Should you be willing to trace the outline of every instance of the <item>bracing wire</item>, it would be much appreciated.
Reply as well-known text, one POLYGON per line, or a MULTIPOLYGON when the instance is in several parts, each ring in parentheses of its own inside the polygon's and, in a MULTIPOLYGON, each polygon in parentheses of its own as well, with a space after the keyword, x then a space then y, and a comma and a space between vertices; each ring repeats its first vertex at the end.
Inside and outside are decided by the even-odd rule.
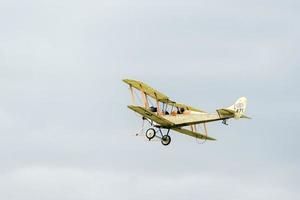
POLYGON ((154 105, 151 99, 152 98, 148 98, 148 102, 150 102, 151 106, 154 107, 154 105))
MULTIPOLYGON (((142 121, 142 127, 134 134, 137 136, 141 134, 142 133, 144 133, 144 126, 145 124, 143 119, 142 121)), ((135 98, 136 96, 139 102, 143 102, 142 101, 140 97, 134 89, 135 98)), ((141 118, 140 114, 139 116, 136 112, 134 112, 135 116, 139 118, 141 118)))

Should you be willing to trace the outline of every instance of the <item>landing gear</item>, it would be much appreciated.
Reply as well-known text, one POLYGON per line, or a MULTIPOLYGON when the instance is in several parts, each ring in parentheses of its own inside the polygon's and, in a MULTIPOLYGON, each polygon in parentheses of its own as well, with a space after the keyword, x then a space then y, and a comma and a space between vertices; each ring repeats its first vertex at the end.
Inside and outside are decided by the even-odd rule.
POLYGON ((156 136, 156 132, 155 129, 151 128, 149 128, 146 132, 146 136, 149 140, 149 141, 155 137, 156 136))
POLYGON ((171 141, 171 137, 168 135, 164 135, 161 140, 161 143, 166 146, 167 145, 169 145, 171 141))
POLYGON ((171 141, 171 137, 169 135, 170 129, 167 129, 167 130, 166 134, 164 134, 161 127, 156 127, 156 130, 153 125, 153 124, 149 122, 153 128, 149 128, 145 133, 146 138, 150 141, 151 140, 155 137, 160 138, 162 144, 166 146, 167 145, 169 145, 171 141), (160 133, 160 136, 155 135, 158 133, 160 133))

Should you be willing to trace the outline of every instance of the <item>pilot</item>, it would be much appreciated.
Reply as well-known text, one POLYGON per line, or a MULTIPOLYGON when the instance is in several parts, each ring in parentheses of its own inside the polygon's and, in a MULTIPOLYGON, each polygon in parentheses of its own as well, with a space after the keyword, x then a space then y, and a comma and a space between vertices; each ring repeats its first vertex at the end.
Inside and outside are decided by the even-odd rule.
POLYGON ((149 108, 151 112, 157 112, 157 107, 152 106, 149 108))
POLYGON ((185 109, 181 107, 182 108, 178 108, 177 106, 177 114, 183 114, 185 110, 185 109))

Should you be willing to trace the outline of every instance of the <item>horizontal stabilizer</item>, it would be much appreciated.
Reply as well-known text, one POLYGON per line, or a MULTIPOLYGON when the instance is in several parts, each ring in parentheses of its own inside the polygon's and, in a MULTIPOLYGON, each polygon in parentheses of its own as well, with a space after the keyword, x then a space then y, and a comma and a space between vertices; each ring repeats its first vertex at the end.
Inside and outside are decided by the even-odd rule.
POLYGON ((188 135, 194 137, 198 139, 207 140, 216 140, 216 139, 205 135, 200 133, 191 131, 186 129, 178 128, 172 128, 172 130, 188 135))
POLYGON ((241 117, 242 118, 248 119, 252 119, 252 118, 247 116, 243 114, 241 117))
POLYGON ((222 109, 218 109, 217 112, 218 113, 220 117, 233 117, 235 113, 235 111, 230 109, 224 109, 226 108, 222 109))

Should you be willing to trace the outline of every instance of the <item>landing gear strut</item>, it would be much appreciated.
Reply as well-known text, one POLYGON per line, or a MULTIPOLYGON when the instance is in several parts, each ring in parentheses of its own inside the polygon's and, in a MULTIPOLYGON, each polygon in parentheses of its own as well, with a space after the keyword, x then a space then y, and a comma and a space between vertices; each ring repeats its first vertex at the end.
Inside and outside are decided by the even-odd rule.
POLYGON ((145 135, 149 141, 153 139, 155 137, 161 138, 160 139, 162 144, 166 146, 167 145, 169 145, 171 141, 171 137, 169 135, 170 129, 167 129, 167 133, 165 134, 164 135, 161 127, 157 127, 156 126, 157 130, 154 129, 155 126, 154 126, 152 121, 148 120, 147 119, 143 117, 143 121, 146 120, 150 123, 151 127, 152 128, 150 128, 146 131, 145 135), (156 136, 157 133, 160 133, 160 136, 156 136))
POLYGON ((155 137, 156 137, 156 133, 159 132, 161 136, 157 136, 157 137, 161 139, 161 143, 166 146, 167 145, 169 145, 171 141, 171 136, 170 138, 169 133, 170 129, 168 129, 167 133, 164 135, 161 129, 162 128, 158 128, 157 132, 154 128, 149 128, 146 132, 145 134, 147 138, 149 141, 153 139, 155 137))

